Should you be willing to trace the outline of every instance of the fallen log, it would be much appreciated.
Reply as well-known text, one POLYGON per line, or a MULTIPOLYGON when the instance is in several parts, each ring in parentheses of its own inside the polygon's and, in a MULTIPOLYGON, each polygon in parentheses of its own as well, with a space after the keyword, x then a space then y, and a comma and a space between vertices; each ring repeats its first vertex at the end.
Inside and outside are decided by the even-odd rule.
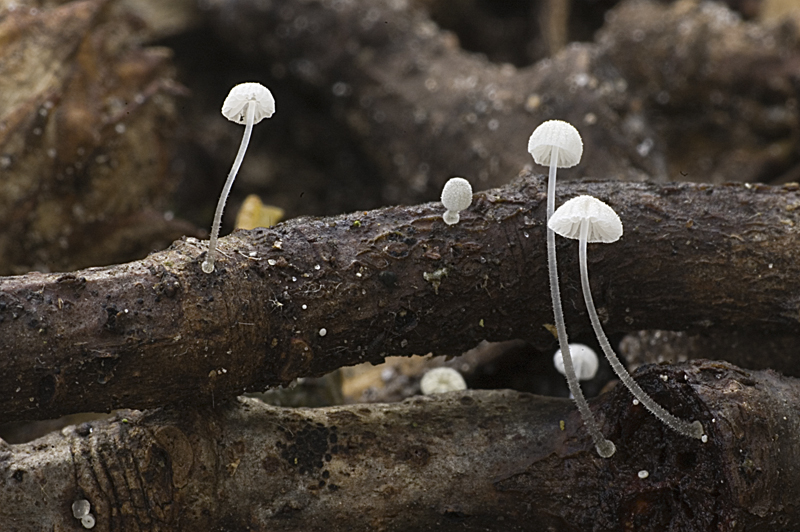
MULTIPOLYGON (((479 193, 456 226, 444 225, 440 203, 388 208, 329 218, 298 218, 271 228, 239 231, 222 240, 219 270, 208 276, 200 270, 207 244, 190 238, 138 262, 69 273, 38 274, 0 278, 0 409, 6 420, 57 417, 67 413, 214 401, 366 361, 379 362, 387 355, 435 354, 458 355, 485 340, 525 339, 546 350, 555 344, 547 326, 552 322, 544 249, 544 180, 530 176, 504 188, 479 193)), ((799 187, 591 182, 560 186, 559 201, 586 192, 605 200, 620 213, 626 233, 618 243, 592 247, 588 255, 596 305, 609 333, 649 329, 700 331, 713 329, 792 334, 800 331, 796 293, 800 293, 800 273, 796 264, 799 187)), ((580 299, 576 244, 562 239, 559 243, 565 315, 574 338, 589 328, 580 299)))
POLYGON ((598 457, 571 401, 505 391, 464 391, 429 397, 416 397, 402 403, 342 406, 317 409, 274 408, 246 398, 215 408, 168 408, 145 412, 119 412, 114 419, 70 427, 29 444, 0 446, 0 529, 21 532, 80 529, 70 509, 73 502, 87 500, 99 531, 294 530, 321 531, 492 530, 783 531, 796 530, 800 523, 800 381, 768 371, 750 372, 724 363, 695 361, 675 366, 649 366, 635 375, 644 388, 673 412, 702 420, 709 438, 706 443, 678 436, 633 402, 622 386, 592 401, 607 436, 617 443, 617 452, 610 460, 598 457))

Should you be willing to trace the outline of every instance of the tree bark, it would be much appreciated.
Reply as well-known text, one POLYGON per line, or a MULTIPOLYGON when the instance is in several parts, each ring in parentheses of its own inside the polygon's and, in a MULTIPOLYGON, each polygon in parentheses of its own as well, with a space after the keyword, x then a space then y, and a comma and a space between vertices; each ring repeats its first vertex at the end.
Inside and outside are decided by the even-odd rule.
MULTIPOLYGON (((206 245, 190 237, 139 262, 62 274, 31 274, 0 279, 0 408, 7 421, 117 408, 150 408, 172 403, 208 403, 365 361, 380 362, 385 356, 418 354, 457 355, 485 340, 524 339, 549 350, 555 342, 547 327, 552 321, 544 248, 544 179, 530 176, 504 188, 479 193, 456 226, 444 225, 440 203, 388 208, 329 218, 298 218, 269 229, 236 232, 220 242, 222 257, 218 270, 209 276, 200 270, 206 245)), ((560 185, 559 202, 578 194, 591 194, 609 203, 621 216, 626 232, 618 244, 591 246, 589 271, 596 305, 609 333, 648 329, 797 334, 800 273, 796 264, 799 187, 589 182, 560 185)), ((589 330, 579 289, 576 243, 559 238, 560 271, 566 318, 574 338, 589 330)))
POLYGON ((617 453, 609 459, 599 459, 571 401, 505 391, 464 391, 432 397, 417 397, 399 404, 363 405, 317 409, 284 409, 245 399, 212 409, 163 409, 145 412, 121 412, 112 420, 74 426, 31 443, 0 448, 0 528, 19 532, 80 529, 69 508, 75 500, 88 499, 99 531, 220 531, 224 530, 319 531, 491 530, 786 531, 800 527, 800 381, 770 372, 750 372, 719 362, 697 361, 684 365, 650 366, 636 375, 639 382, 664 405, 683 417, 702 420, 709 439, 707 443, 678 436, 633 402, 622 386, 592 401, 607 436, 617 443, 617 453))

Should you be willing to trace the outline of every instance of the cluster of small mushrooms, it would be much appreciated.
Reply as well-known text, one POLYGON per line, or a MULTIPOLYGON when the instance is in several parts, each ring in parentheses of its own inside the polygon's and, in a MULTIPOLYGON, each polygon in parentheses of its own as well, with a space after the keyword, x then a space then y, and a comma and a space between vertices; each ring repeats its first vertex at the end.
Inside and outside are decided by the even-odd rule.
MULTIPOLYGON (((674 416, 648 396, 632 378, 616 356, 603 330, 594 305, 588 277, 587 243, 613 243, 623 235, 623 228, 620 218, 612 208, 598 199, 587 195, 574 197, 555 210, 555 190, 557 169, 573 167, 579 163, 583 152, 583 144, 579 133, 570 123, 557 120, 549 120, 539 125, 529 138, 528 150, 537 164, 549 167, 547 198, 547 253, 551 295, 554 312, 554 318, 560 349, 555 358, 556 366, 562 366, 567 379, 569 389, 600 456, 608 458, 616 451, 614 443, 604 437, 581 390, 576 372, 585 377, 586 349, 569 345, 563 314, 558 280, 555 235, 578 240, 582 290, 589 317, 600 346, 613 369, 637 400, 670 428, 685 436, 707 441, 702 424, 698 421, 688 422, 674 416), (582 354, 579 365, 573 358, 571 348, 582 354)), ((223 103, 222 114, 231 121, 246 125, 242 141, 218 202, 213 223, 208 251, 201 269, 206 273, 213 273, 222 213, 234 180, 243 160, 254 125, 275 113, 275 101, 270 91, 260 83, 242 83, 233 88, 223 103)), ((447 181, 440 197, 445 210, 443 221, 449 225, 458 224, 461 213, 471 205, 473 191, 470 184, 465 178, 455 177, 447 181)), ((449 382, 453 375, 430 372, 424 386, 431 394, 445 388, 459 389, 462 385, 449 382)), ((597 363, 595 355, 594 370, 590 373, 596 372, 597 363)))
POLYGON ((529 139, 528 150, 537 164, 549 166, 547 205, 547 240, 549 273, 555 321, 561 356, 570 391, 600 456, 607 458, 613 455, 616 449, 614 443, 604 437, 581 391, 570 351, 563 315, 558 281, 555 242, 555 233, 563 237, 578 240, 581 282, 584 299, 592 326, 600 346, 616 374, 639 402, 670 428, 685 436, 707 441, 702 424, 698 421, 688 422, 672 415, 644 392, 623 366, 614 352, 603 330, 593 302, 588 274, 587 243, 613 243, 623 235, 623 227, 620 218, 612 208, 598 199, 587 195, 572 198, 555 210, 555 189, 557 168, 573 167, 579 163, 583 149, 582 140, 577 130, 569 123, 552 119, 538 126, 529 139))
POLYGON ((89 501, 85 499, 80 499, 75 501, 74 501, 71 507, 73 516, 76 519, 80 520, 82 526, 87 529, 93 529, 96 523, 94 515, 90 513, 91 505, 89 501))

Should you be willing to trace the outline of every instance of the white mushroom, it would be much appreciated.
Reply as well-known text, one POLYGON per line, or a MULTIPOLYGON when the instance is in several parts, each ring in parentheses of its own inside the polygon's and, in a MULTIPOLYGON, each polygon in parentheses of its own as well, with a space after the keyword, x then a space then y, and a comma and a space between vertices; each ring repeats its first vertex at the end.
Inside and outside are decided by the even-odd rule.
POLYGON ((539 125, 529 137, 528 150, 536 163, 545 166, 550 166, 551 170, 550 174, 551 180, 555 175, 555 168, 571 168, 579 163, 582 155, 583 147, 582 140, 576 128, 567 122, 558 120, 549 120, 539 125))
POLYGON ((87 529, 93 529, 96 523, 95 517, 90 513, 88 513, 81 518, 81 523, 83 527, 87 529))
POLYGON ((445 184, 442 191, 441 198, 442 203, 446 210, 442 218, 446 224, 451 225, 458 223, 460 217, 459 212, 469 207, 472 201, 472 188, 470 184, 466 179, 459 177, 455 177, 448 180, 445 184))
POLYGON ((253 126, 265 118, 270 118, 275 111, 275 101, 270 91, 261 84, 249 82, 234 86, 223 103, 222 114, 230 120, 240 124, 245 123, 245 131, 237 154, 217 204, 211 234, 208 253, 205 260, 202 264, 202 270, 206 273, 214 272, 214 267, 216 248, 224 207, 236 176, 241 165, 251 136, 253 126))
MULTIPOLYGON (((576 375, 579 381, 591 380, 596 376, 599 366, 599 360, 595 351, 590 347, 584 344, 572 343, 569 347, 576 375)), ((565 376, 565 371, 562 352, 559 348, 554 355, 553 359, 554 365, 558 372, 565 376)))
MULTIPOLYGON (((532 134, 528 143, 528 150, 536 163, 549 167, 547 202, 547 220, 549 221, 555 210, 555 197, 556 175, 558 167, 567 168, 578 164, 582 156, 583 146, 580 135, 573 125, 563 121, 551 120, 539 125, 532 134)), ((603 436, 597 423, 580 388, 572 362, 564 320, 558 280, 555 241, 555 233, 548 227, 547 234, 547 250, 551 297, 554 311, 554 319, 560 348, 562 352, 566 376, 569 388, 584 423, 594 442, 599 455, 606 458, 614 455, 615 445, 603 436)))
POLYGON ((71 507, 74 518, 80 519, 89 513, 91 506, 89 501, 85 499, 80 499, 75 501, 74 501, 71 507))
POLYGON ((619 217, 613 209, 601 201, 591 196, 578 196, 564 203, 549 220, 548 227, 563 237, 579 240, 579 259, 582 289, 588 313, 600 346, 615 372, 637 400, 669 427, 685 436, 700 439, 705 435, 700 421, 688 422, 676 417, 659 405, 648 395, 644 392, 623 366, 614 352, 603 330, 594 305, 588 278, 587 249, 587 242, 611 243, 619 239, 623 233, 623 227, 619 217))
POLYGON ((431 370, 425 373, 421 380, 420 385, 421 390, 424 395, 428 395, 453 391, 465 390, 467 387, 463 378, 457 370, 447 367, 439 367, 431 370))

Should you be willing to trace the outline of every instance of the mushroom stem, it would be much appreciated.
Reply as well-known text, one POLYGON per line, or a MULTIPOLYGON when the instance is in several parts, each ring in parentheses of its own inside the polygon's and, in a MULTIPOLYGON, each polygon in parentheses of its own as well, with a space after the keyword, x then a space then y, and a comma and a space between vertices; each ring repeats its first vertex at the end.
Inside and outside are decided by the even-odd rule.
POLYGON ((202 270, 206 273, 210 273, 214 271, 214 266, 217 243, 221 224, 221 220, 225 205, 236 176, 240 168, 249 143, 255 120, 256 105, 251 102, 246 104, 246 124, 245 129, 239 149, 230 172, 218 201, 213 222, 208 252, 206 258, 202 264, 202 270))
POLYGON ((685 436, 701 440, 704 434, 704 430, 700 421, 687 422, 671 414, 652 399, 629 374, 613 350, 604 332, 594 305, 589 283, 587 259, 587 245, 589 229, 589 223, 585 221, 581 223, 579 242, 579 259, 582 289, 589 317, 600 346, 613 369, 623 383, 630 391, 636 399, 668 427, 685 436))
MULTIPOLYGON (((598 453, 601 457, 607 458, 613 455, 615 451, 615 444, 604 437, 595 419, 581 390, 570 353, 560 294, 558 279, 555 240, 555 232, 547 227, 547 247, 550 290, 559 345, 561 350, 568 387, 579 411, 584 424, 592 438, 598 453)), ((558 154, 558 147, 554 146, 550 157, 547 203, 547 221, 552 216, 555 210, 555 189, 558 154)))

